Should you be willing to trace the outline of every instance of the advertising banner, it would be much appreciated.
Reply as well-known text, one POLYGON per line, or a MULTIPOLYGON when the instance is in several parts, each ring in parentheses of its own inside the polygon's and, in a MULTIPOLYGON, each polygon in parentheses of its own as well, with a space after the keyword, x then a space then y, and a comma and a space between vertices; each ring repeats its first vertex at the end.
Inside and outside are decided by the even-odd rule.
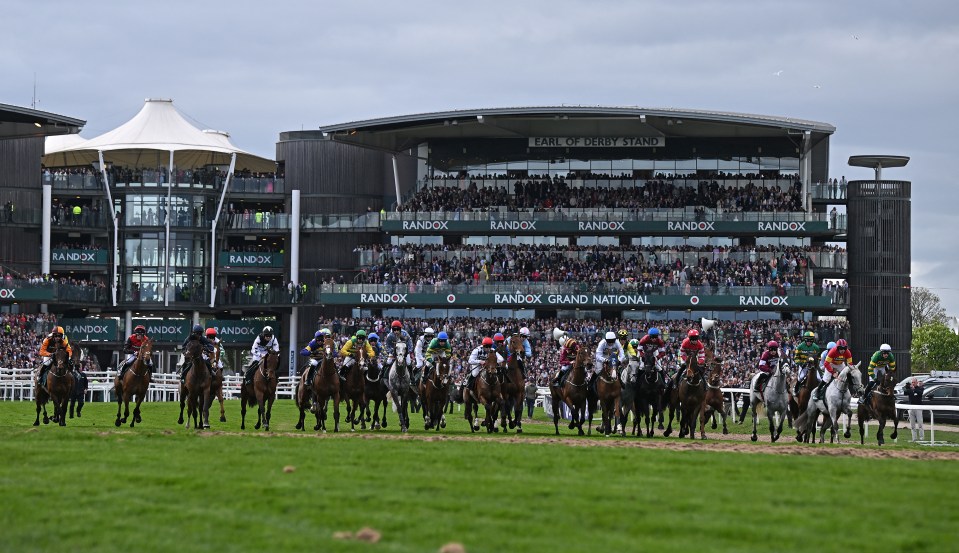
POLYGON ((107 250, 91 250, 69 249, 52 249, 51 260, 52 264, 77 265, 104 264, 108 264, 109 254, 107 250))
POLYGON ((412 234, 438 234, 475 233, 509 235, 580 234, 617 236, 626 234, 647 235, 760 235, 764 236, 826 234, 830 232, 827 222, 823 221, 565 221, 534 219, 527 220, 455 220, 386 220, 382 222, 382 230, 386 232, 412 234))
POLYGON ((245 252, 220 252, 218 258, 218 265, 223 268, 238 267, 284 268, 284 255, 279 253, 245 252))
POLYGON ((78 319, 59 319, 58 324, 63 327, 66 334, 69 339, 74 342, 101 341, 116 341, 119 339, 118 332, 118 320, 111 318, 80 318, 78 319))
POLYGON ((227 345, 243 345, 247 347, 251 346, 253 342, 264 326, 271 326, 274 330, 274 335, 279 341, 281 337, 280 328, 277 320, 228 320, 210 319, 205 322, 204 328, 215 328, 219 339, 227 345))

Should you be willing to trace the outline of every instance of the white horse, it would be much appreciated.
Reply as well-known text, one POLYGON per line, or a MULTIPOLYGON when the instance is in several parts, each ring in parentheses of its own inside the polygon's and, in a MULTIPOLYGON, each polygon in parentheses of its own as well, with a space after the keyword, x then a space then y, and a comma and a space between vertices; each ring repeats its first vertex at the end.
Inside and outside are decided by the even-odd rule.
POLYGON ((788 394, 787 385, 791 371, 785 364, 774 359, 770 377, 761 396, 757 388, 757 382, 760 376, 759 372, 751 379, 750 388, 750 402, 752 409, 753 430, 751 440, 757 442, 757 416, 756 411, 757 403, 762 402, 765 407, 772 442, 776 442, 781 435, 783 421, 787 418, 788 410, 788 394))
POLYGON ((796 420, 796 429, 804 428, 806 433, 815 433, 815 424, 820 412, 825 415, 822 427, 820 429, 820 443, 824 443, 825 430, 828 426, 831 432, 830 443, 838 442, 836 435, 838 427, 838 419, 841 413, 847 414, 847 429, 844 436, 849 439, 850 433, 852 411, 850 407, 853 394, 860 395, 863 390, 861 371, 858 363, 854 365, 845 365, 838 375, 830 382, 825 391, 823 400, 818 400, 814 397, 810 398, 806 411, 796 420))
POLYGON ((397 342, 394 353, 395 361, 390 369, 388 380, 388 385, 400 422, 400 428, 402 432, 408 432, 409 426, 409 399, 412 394, 411 377, 407 356, 406 342, 397 342))

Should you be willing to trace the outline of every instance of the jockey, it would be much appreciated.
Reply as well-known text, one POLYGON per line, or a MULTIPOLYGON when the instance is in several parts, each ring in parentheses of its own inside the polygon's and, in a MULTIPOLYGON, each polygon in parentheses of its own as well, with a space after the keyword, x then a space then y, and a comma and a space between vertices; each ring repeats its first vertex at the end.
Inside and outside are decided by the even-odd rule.
POLYGON ((524 355, 518 360, 520 368, 524 378, 525 379, 527 375, 526 369, 526 365, 532 357, 532 349, 529 340, 530 334, 530 330, 524 326, 519 330, 519 334, 523 337, 523 341, 524 355))
POLYGON ((629 332, 624 329, 620 329, 617 333, 617 339, 625 351, 628 347, 629 341, 629 332))
POLYGON ((388 357, 387 361, 387 365, 391 370, 394 363, 395 349, 397 343, 402 342, 406 344, 406 351, 407 359, 405 360, 408 365, 411 356, 414 350, 414 345, 411 337, 403 328, 402 323, 398 320, 394 320, 391 324, 391 331, 384 340, 385 349, 388 357))
MULTIPOLYGON (((322 350, 325 342, 325 338, 331 334, 328 329, 324 328, 316 332, 312 340, 304 348, 300 350, 299 355, 306 357, 311 357, 318 351, 322 350)), ((319 364, 318 359, 312 358, 310 363, 311 367, 319 364)))
MULTIPOLYGON (((594 371, 590 378, 590 385, 594 382, 596 377, 602 372, 605 363, 611 361, 614 357, 621 363, 626 361, 626 353, 621 343, 617 341, 616 333, 610 331, 605 334, 605 339, 598 344, 595 355, 594 371)), ((616 379, 615 369, 611 376, 616 379)))
POLYGON ((72 348, 67 337, 65 336, 63 327, 57 325, 53 330, 42 342, 38 355, 43 359, 38 377, 38 382, 43 386, 43 380, 46 373, 52 365, 53 361, 53 351, 58 346, 65 348, 68 354, 68 359, 72 359, 72 348))
POLYGON ((830 381, 842 370, 844 366, 852 364, 852 355, 848 348, 847 343, 845 339, 838 339, 835 346, 829 350, 823 364, 824 372, 822 381, 816 391, 816 401, 822 400, 824 392, 830 381))
POLYGON ((803 334, 802 342, 795 348, 794 355, 794 361, 799 367, 799 371, 794 394, 798 396, 801 383, 804 382, 808 372, 809 366, 819 360, 821 349, 815 342, 815 333, 808 331, 803 334))
POLYGON ((344 344, 340 351, 340 356, 344 358, 343 363, 339 370, 340 379, 345 381, 347 372, 355 363, 353 356, 354 352, 358 348, 363 350, 367 359, 372 361, 375 357, 375 352, 370 344, 367 340, 367 333, 363 330, 358 330, 355 335, 344 344))
POLYGON ((452 350, 447 333, 445 331, 441 331, 436 338, 431 341, 425 353, 426 368, 421 376, 422 381, 427 378, 435 365, 435 361, 434 356, 445 351, 448 357, 452 354, 452 350))
MULTIPOLYGON (((146 327, 143 325, 137 325, 134 330, 133 334, 128 337, 122 352, 129 355, 124 359, 120 365, 120 369, 118 377, 122 380, 127 369, 135 360, 141 346, 146 338, 146 327)), ((152 358, 146 360, 147 365, 152 368, 152 358)))
POLYGON ((766 349, 761 355, 758 367, 759 372, 759 377, 756 382, 756 387, 755 391, 762 392, 770 376, 773 367, 780 362, 779 342, 772 340, 767 343, 766 349))
MULTIPOLYGON (((664 357, 666 344, 661 337, 660 330, 656 327, 651 327, 645 335, 639 341, 640 348, 642 349, 643 363, 648 364, 656 365, 656 362, 664 357)), ((666 383, 668 376, 665 372, 665 368, 660 365, 660 370, 666 383)))
POLYGON ((827 356, 830 351, 836 346, 836 342, 829 342, 824 350, 821 352, 819 365, 817 366, 817 370, 820 378, 818 379, 822 380, 823 367, 827 356))
POLYGON ((415 345, 414 351, 414 355, 416 363, 416 369, 413 376, 414 381, 418 382, 426 361, 425 356, 425 352, 429 345, 434 340, 435 332, 431 327, 427 327, 422 336, 420 336, 415 345))
POLYGON ((216 370, 222 370, 224 366, 224 352, 222 343, 217 336, 217 332, 215 328, 206 328, 205 334, 207 338, 213 345, 217 359, 216 370))
POLYGON ((560 368, 551 383, 551 386, 560 386, 562 381, 569 372, 574 362, 579 347, 579 343, 565 332, 555 327, 551 336, 561 344, 561 349, 559 359, 560 368))
POLYGON ((269 351, 280 352, 279 344, 274 335, 272 327, 265 326, 255 340, 251 348, 251 362, 246 371, 244 382, 246 384, 252 384, 254 373, 263 358, 269 351))
POLYGON ((880 346, 879 350, 872 355, 868 368, 868 373, 869 381, 866 387, 863 401, 868 402, 872 390, 876 385, 884 376, 886 370, 895 372, 896 368, 895 359, 890 345, 885 343, 880 346))
POLYGON ((379 342, 379 336, 375 332, 369 334, 368 341, 374 352, 374 359, 378 367, 382 369, 382 362, 381 358, 382 346, 379 342))
MULTIPOLYGON (((489 337, 484 337, 481 345, 475 348, 471 353, 468 362, 470 369, 470 374, 465 385, 471 391, 476 378, 482 370, 490 354, 494 353, 493 346, 493 340, 489 337)), ((502 363, 506 361, 499 353, 495 353, 497 357, 497 363, 502 363)))
POLYGON ((680 349, 680 363, 685 366, 688 361, 688 355, 695 353, 697 358, 697 362, 701 365, 705 364, 705 347, 699 339, 699 331, 695 328, 688 331, 687 336, 681 344, 680 349))
MULTIPOLYGON (((214 352, 214 346, 204 335, 204 328, 198 324, 193 326, 191 332, 181 345, 181 349, 185 349, 188 343, 194 340, 199 341, 203 348, 204 352, 202 357, 208 368, 212 373, 212 368, 207 354, 214 352)), ((185 381, 188 371, 191 366, 191 362, 184 357, 183 364, 180 369, 180 377, 181 383, 185 381)))

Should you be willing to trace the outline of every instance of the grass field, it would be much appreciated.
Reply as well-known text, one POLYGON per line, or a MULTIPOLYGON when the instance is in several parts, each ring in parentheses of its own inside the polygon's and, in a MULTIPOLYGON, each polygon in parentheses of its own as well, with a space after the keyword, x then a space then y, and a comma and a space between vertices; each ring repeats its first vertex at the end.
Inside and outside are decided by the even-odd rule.
MULTIPOLYGON (((614 447, 621 442, 672 445, 678 439, 574 439, 551 440, 552 424, 528 423, 522 438, 470 434, 460 413, 450 416, 450 426, 439 435, 458 439, 426 439, 416 414, 411 437, 398 437, 393 413, 388 431, 327 434, 293 432, 294 410, 289 400, 275 405, 273 433, 239 429, 238 403, 227 402, 228 423, 213 422, 214 431, 198 432, 176 426, 177 405, 145 403, 142 426, 114 428, 115 404, 87 404, 83 418, 70 420, 67 427, 33 426, 33 404, 0 403, 0 439, 3 445, 0 551, 435 551, 448 542, 462 542, 468 551, 759 551, 944 551, 957 549, 959 454, 931 458, 905 441, 909 429, 892 448, 808 446, 801 451, 836 453, 829 455, 779 454, 797 450, 790 431, 783 434, 788 445, 741 445, 764 453, 745 454, 721 448, 720 440, 689 443, 681 450, 652 447, 614 447), (367 525, 383 534, 378 544, 333 539, 334 531, 355 531, 367 525), (886 457, 894 450, 916 458, 886 457)), ((745 426, 730 425, 733 433, 746 434, 745 426)))

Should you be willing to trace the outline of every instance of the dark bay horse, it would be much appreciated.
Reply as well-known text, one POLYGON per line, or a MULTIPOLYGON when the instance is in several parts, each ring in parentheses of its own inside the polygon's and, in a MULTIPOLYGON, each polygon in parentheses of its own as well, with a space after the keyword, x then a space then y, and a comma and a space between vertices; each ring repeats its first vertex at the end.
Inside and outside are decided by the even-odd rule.
POLYGON ((69 357, 66 349, 59 343, 53 353, 52 365, 45 376, 45 382, 37 381, 35 393, 36 410, 37 416, 33 426, 39 426, 40 413, 43 409, 43 424, 48 424, 51 419, 47 414, 46 407, 47 401, 52 401, 54 406, 53 420, 61 426, 65 426, 67 405, 75 384, 73 375, 69 369, 69 357))
POLYGON ((88 379, 85 373, 79 370, 74 370, 73 373, 75 381, 74 387, 70 397, 69 408, 70 418, 74 418, 74 410, 76 407, 76 417, 80 419, 85 400, 85 394, 88 388, 88 379))
POLYGON ((130 401, 136 398, 135 406, 130 424, 131 428, 141 422, 140 409, 141 405, 144 400, 152 378, 152 372, 148 362, 152 356, 153 342, 149 337, 145 337, 133 363, 123 376, 122 382, 118 375, 115 379, 114 386, 117 397, 118 409, 115 424, 118 427, 126 422, 130 414, 129 407, 130 401), (121 419, 121 407, 125 408, 121 419))
POLYGON ((621 418, 621 406, 622 386, 616 369, 620 365, 612 359, 604 364, 601 372, 597 377, 596 386, 597 399, 602 418, 602 432, 606 437, 616 432, 625 435, 625 428, 620 424, 621 418))
POLYGON ((475 380, 473 389, 464 389, 465 416, 473 433, 478 431, 481 425, 486 427, 488 433, 499 432, 499 427, 505 425, 505 416, 499 376, 497 354, 491 351, 479 375, 475 380), (483 404, 485 411, 485 418, 481 424, 478 418, 478 405, 483 404), (498 415, 502 420, 497 420, 498 415))
POLYGON ((190 419, 192 416, 194 429, 205 428, 210 428, 209 421, 209 408, 211 401, 211 376, 206 364, 202 357, 203 353, 203 345, 197 340, 190 340, 185 349, 184 356, 191 364, 186 377, 180 386, 180 416, 178 420, 178 424, 185 424, 185 428, 190 428, 190 419), (187 415, 185 423, 183 417, 183 410, 185 403, 187 407, 187 415))
POLYGON ((690 355, 685 368, 677 375, 678 385, 674 387, 670 398, 669 411, 669 420, 664 435, 668 437, 672 431, 672 422, 676 409, 680 411, 679 423, 680 427, 679 437, 682 438, 686 436, 695 437, 695 424, 703 405, 703 401, 705 394, 705 382, 704 367, 699 364, 696 355, 690 355))
MULTIPOLYGON (((518 333, 509 337, 507 349, 504 356, 507 360, 505 372, 501 388, 504 401, 504 407, 510 429, 516 428, 518 433, 522 433, 522 424, 523 404, 525 396, 525 381, 520 364, 520 357, 526 353, 523 344, 524 337, 518 333)), ((506 431, 505 425, 502 430, 506 431)))
POLYGON ((388 380, 390 392, 398 415, 401 432, 409 432, 409 409, 411 402, 415 400, 416 394, 411 385, 411 368, 407 358, 408 354, 406 342, 397 342, 394 353, 395 363, 389 370, 388 380))
MULTIPOLYGON (((639 419, 641 415, 645 421, 646 437, 652 437, 657 418, 662 416, 665 390, 665 383, 662 379, 654 357, 650 355, 645 357, 642 368, 639 372, 635 390, 635 400, 636 418, 639 419)), ((662 422, 659 427, 662 428, 662 422)))
POLYGON ((450 374, 450 361, 447 352, 443 351, 438 355, 433 371, 420 383, 419 392, 422 402, 422 410, 425 430, 435 429, 437 431, 446 427, 445 408, 449 398, 450 374))
POLYGON ((217 346, 211 358, 212 373, 210 391, 209 404, 212 405, 214 399, 219 400, 220 412, 220 422, 226 422, 224 406, 223 385, 224 378, 222 368, 219 367, 220 361, 221 347, 217 346))
POLYGON ((275 400, 278 381, 276 370, 279 363, 279 353, 270 349, 260 361, 258 369, 254 372, 252 385, 242 384, 240 396, 241 414, 241 429, 245 429, 245 417, 248 406, 257 405, 258 417, 254 429, 260 430, 261 426, 269 432, 272 407, 275 400))
POLYGON ((363 406, 366 402, 366 395, 365 375, 368 368, 365 346, 356 348, 351 357, 355 360, 346 375, 346 380, 341 387, 341 399, 346 401, 346 422, 351 423, 351 431, 355 431, 356 422, 361 423, 361 429, 366 429, 365 419, 361 416, 363 411, 363 406))
POLYGON ((725 409, 725 398, 721 389, 723 374, 721 359, 714 358, 708 362, 710 369, 706 379, 706 389, 703 402, 703 411, 700 417, 700 431, 703 438, 705 438, 704 428, 705 420, 710 417, 712 418, 712 428, 716 429, 715 413, 719 413, 722 419, 723 435, 729 434, 725 409))
POLYGON ((877 384, 868 402, 858 403, 857 414, 861 443, 864 444, 864 422, 873 419, 878 421, 877 439, 878 445, 882 446, 885 442, 883 434, 886 422, 891 419, 895 427, 889 438, 896 440, 898 433, 898 418, 895 406, 896 400, 894 388, 896 384, 895 374, 887 368, 882 378, 877 384))
POLYGON ((340 392, 340 381, 337 373, 335 361, 337 352, 334 339, 328 335, 324 340, 324 347, 313 354, 319 363, 315 369, 308 367, 303 370, 295 399, 299 412, 299 419, 295 429, 304 430, 305 410, 310 409, 311 391, 316 400, 316 423, 313 430, 322 430, 326 433, 326 421, 328 417, 328 406, 331 399, 333 400, 334 420, 334 432, 338 432, 340 392))
POLYGON ((575 359, 569 374, 565 381, 558 386, 550 386, 551 401, 555 433, 559 435, 558 426, 562 404, 568 405, 571 415, 571 419, 568 425, 569 429, 577 428, 579 436, 585 434, 582 427, 585 421, 587 404, 587 377, 586 373, 589 356, 587 348, 579 345, 575 359))
POLYGON ((364 377, 365 383, 365 390, 362 416, 364 421, 371 422, 371 429, 387 428, 387 418, 389 387, 387 383, 388 377, 386 373, 386 369, 380 366, 381 361, 377 358, 369 365, 364 377), (372 417, 369 403, 373 403, 372 417), (380 406, 382 406, 382 418, 380 418, 380 406))
MULTIPOLYGON (((819 364, 817 359, 808 363, 805 379, 799 381, 800 387, 798 394, 790 404, 791 413, 793 420, 798 419, 801 414, 806 412, 810 398, 820 383, 819 376, 819 364)), ((800 441, 807 443, 809 442, 809 433, 797 426, 797 435, 800 441)), ((814 425, 818 423, 818 415, 816 421, 809 421, 814 425)), ((813 428, 813 435, 815 432, 815 425, 813 428)))

